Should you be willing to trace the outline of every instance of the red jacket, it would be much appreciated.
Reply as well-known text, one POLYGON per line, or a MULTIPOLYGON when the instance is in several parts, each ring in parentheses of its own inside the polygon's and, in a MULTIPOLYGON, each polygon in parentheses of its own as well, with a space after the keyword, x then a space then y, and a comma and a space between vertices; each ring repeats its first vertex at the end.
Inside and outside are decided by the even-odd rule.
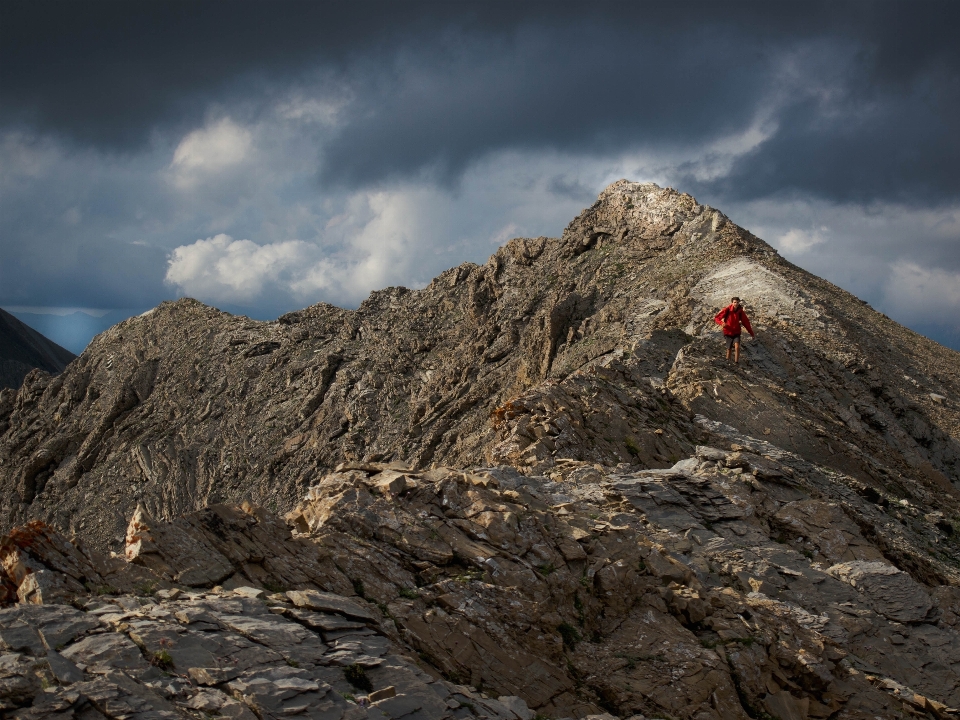
POLYGON ((736 309, 732 304, 721 310, 715 317, 715 322, 723 327, 723 333, 727 336, 736 336, 741 334, 741 322, 753 338, 754 334, 749 320, 746 314, 742 308, 736 309))

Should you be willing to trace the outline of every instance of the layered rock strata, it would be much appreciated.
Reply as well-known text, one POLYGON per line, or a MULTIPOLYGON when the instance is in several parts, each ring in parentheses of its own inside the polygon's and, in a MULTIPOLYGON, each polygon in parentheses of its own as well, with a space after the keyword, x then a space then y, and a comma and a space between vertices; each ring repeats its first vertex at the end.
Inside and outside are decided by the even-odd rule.
MULTIPOLYGON (((352 463, 320 479, 284 521, 254 506, 213 506, 168 522, 154 520, 140 507, 129 522, 124 556, 108 560, 38 524, 5 538, 0 558, 21 603, 0 613, 7 708, 25 718, 48 712, 98 712, 109 717, 161 711, 172 717, 215 711, 227 716, 390 717, 584 717, 589 716, 707 718, 763 717, 798 718, 951 717, 960 699, 960 593, 955 585, 931 586, 890 562, 888 550, 918 542, 904 526, 879 523, 872 539, 858 529, 863 520, 879 513, 855 491, 858 482, 748 436, 732 436, 727 450, 705 446, 667 470, 609 469, 582 462, 563 463, 549 476, 528 476, 504 466, 465 472, 443 467, 417 472, 395 464, 352 463), (351 685, 359 666, 371 684, 365 690, 351 685)), ((930 561, 927 577, 950 569, 930 561)))

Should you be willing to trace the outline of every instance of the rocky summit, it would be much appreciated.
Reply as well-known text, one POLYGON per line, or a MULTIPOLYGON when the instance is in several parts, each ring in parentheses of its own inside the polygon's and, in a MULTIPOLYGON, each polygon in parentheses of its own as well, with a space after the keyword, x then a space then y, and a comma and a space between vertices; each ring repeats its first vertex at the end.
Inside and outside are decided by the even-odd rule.
POLYGON ((391 288, 374 293, 355 312, 320 304, 267 323, 231 316, 188 299, 166 304, 104 332, 58 377, 32 371, 18 391, 0 390, 0 567, 0 712, 19 718, 498 718, 834 718, 957 717, 960 705, 960 355, 913 333, 842 290, 786 262, 768 245, 688 194, 620 180, 568 226, 561 238, 512 239, 482 266, 467 264, 447 271, 422 290, 391 288), (744 298, 757 338, 745 341, 740 365, 728 363, 714 315, 734 295, 744 298))

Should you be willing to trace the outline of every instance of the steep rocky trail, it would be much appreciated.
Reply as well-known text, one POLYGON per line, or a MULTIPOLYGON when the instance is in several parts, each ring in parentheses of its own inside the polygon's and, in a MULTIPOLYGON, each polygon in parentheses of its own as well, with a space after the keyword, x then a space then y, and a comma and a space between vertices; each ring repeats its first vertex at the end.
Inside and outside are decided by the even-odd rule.
POLYGON ((648 468, 668 467, 712 436, 692 419, 698 413, 857 478, 871 492, 913 503, 948 524, 956 518, 960 454, 960 356, 895 324, 843 291, 785 262, 765 243, 689 196, 651 185, 619 181, 569 225, 561 239, 515 239, 498 250, 485 266, 466 264, 442 274, 423 290, 390 288, 374 293, 355 312, 320 304, 267 323, 230 315, 185 299, 110 328, 57 378, 33 372, 18 392, 0 391, 0 523, 5 528, 32 518, 42 518, 100 548, 119 547, 126 521, 138 503, 165 519, 216 502, 250 500, 281 511, 293 506, 316 477, 342 461, 401 461, 422 469, 436 463, 462 467, 502 463, 539 474, 565 459, 648 468), (746 342, 742 366, 726 365, 713 315, 734 293, 745 298, 759 338, 746 342))

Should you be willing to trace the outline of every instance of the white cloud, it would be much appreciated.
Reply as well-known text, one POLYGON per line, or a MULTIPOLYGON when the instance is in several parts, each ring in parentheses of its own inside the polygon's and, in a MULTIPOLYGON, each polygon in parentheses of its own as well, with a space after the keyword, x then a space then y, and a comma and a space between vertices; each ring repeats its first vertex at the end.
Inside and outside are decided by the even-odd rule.
MULTIPOLYGON (((348 113, 340 94, 319 92, 289 93, 244 123, 221 116, 171 143, 157 142, 143 155, 119 156, 77 151, 50 139, 7 133, 0 137, 0 210, 12 219, 24 207, 44 207, 32 221, 46 248, 31 275, 54 278, 44 286, 63 286, 94 248, 104 260, 90 285, 94 290, 148 299, 114 301, 125 307, 158 302, 171 288, 210 303, 244 305, 243 311, 262 318, 319 301, 354 307, 372 290, 389 285, 422 286, 444 269, 466 261, 483 263, 496 246, 516 236, 557 235, 609 183, 620 178, 684 187, 687 180, 724 178, 737 159, 754 152, 777 131, 771 113, 761 113, 742 129, 700 145, 634 147, 606 155, 551 150, 490 152, 472 161, 451 189, 422 178, 375 183, 355 189, 317 186, 325 148, 348 113)), ((732 202, 697 194, 698 200, 718 207, 734 221, 768 241, 805 268, 861 296, 895 319, 908 323, 936 317, 951 323, 958 310, 955 289, 959 271, 960 205, 920 208, 891 203, 845 204, 799 196, 732 202)), ((14 296, 12 272, 0 279, 12 303, 89 304, 103 301, 82 296, 42 300, 22 291, 14 296)), ((7 243, 5 267, 24 267, 27 252, 7 243)))
POLYGON ((300 294, 323 289, 322 276, 315 271, 325 263, 313 245, 295 240, 260 246, 249 240, 235 240, 224 233, 213 237, 178 247, 170 254, 165 281, 189 295, 217 302, 247 303, 256 301, 267 290, 275 291, 278 284, 290 287, 297 286, 300 294))
POLYGON ((170 167, 174 172, 174 182, 181 187, 189 187, 196 183, 202 175, 213 174, 238 165, 249 156, 252 146, 252 132, 236 124, 229 118, 224 118, 205 127, 191 132, 182 139, 175 150, 170 167))
POLYGON ((884 292, 884 300, 886 305, 897 310, 898 314, 912 322, 927 323, 944 323, 960 328, 960 273, 937 268, 926 268, 911 262, 903 262, 891 265, 891 273, 884 292))
POLYGON ((770 242, 783 251, 793 254, 799 254, 807 252, 812 248, 825 242, 827 238, 824 234, 829 230, 825 226, 811 231, 807 231, 796 228, 792 228, 775 239, 770 242))
POLYGON ((308 97, 302 94, 298 94, 277 105, 276 110, 277 115, 284 120, 318 124, 328 126, 335 126, 338 122, 343 111, 349 103, 346 94, 339 97, 308 97))
POLYGON ((13 188, 32 181, 43 180, 56 171, 57 164, 62 161, 62 153, 53 140, 49 138, 37 137, 23 132, 13 131, 4 133, 0 141, 0 166, 3 170, 0 174, 0 189, 13 188))
POLYGON ((63 215, 63 220, 65 224, 72 226, 78 225, 82 219, 82 213, 78 207, 75 206, 68 209, 63 215))

